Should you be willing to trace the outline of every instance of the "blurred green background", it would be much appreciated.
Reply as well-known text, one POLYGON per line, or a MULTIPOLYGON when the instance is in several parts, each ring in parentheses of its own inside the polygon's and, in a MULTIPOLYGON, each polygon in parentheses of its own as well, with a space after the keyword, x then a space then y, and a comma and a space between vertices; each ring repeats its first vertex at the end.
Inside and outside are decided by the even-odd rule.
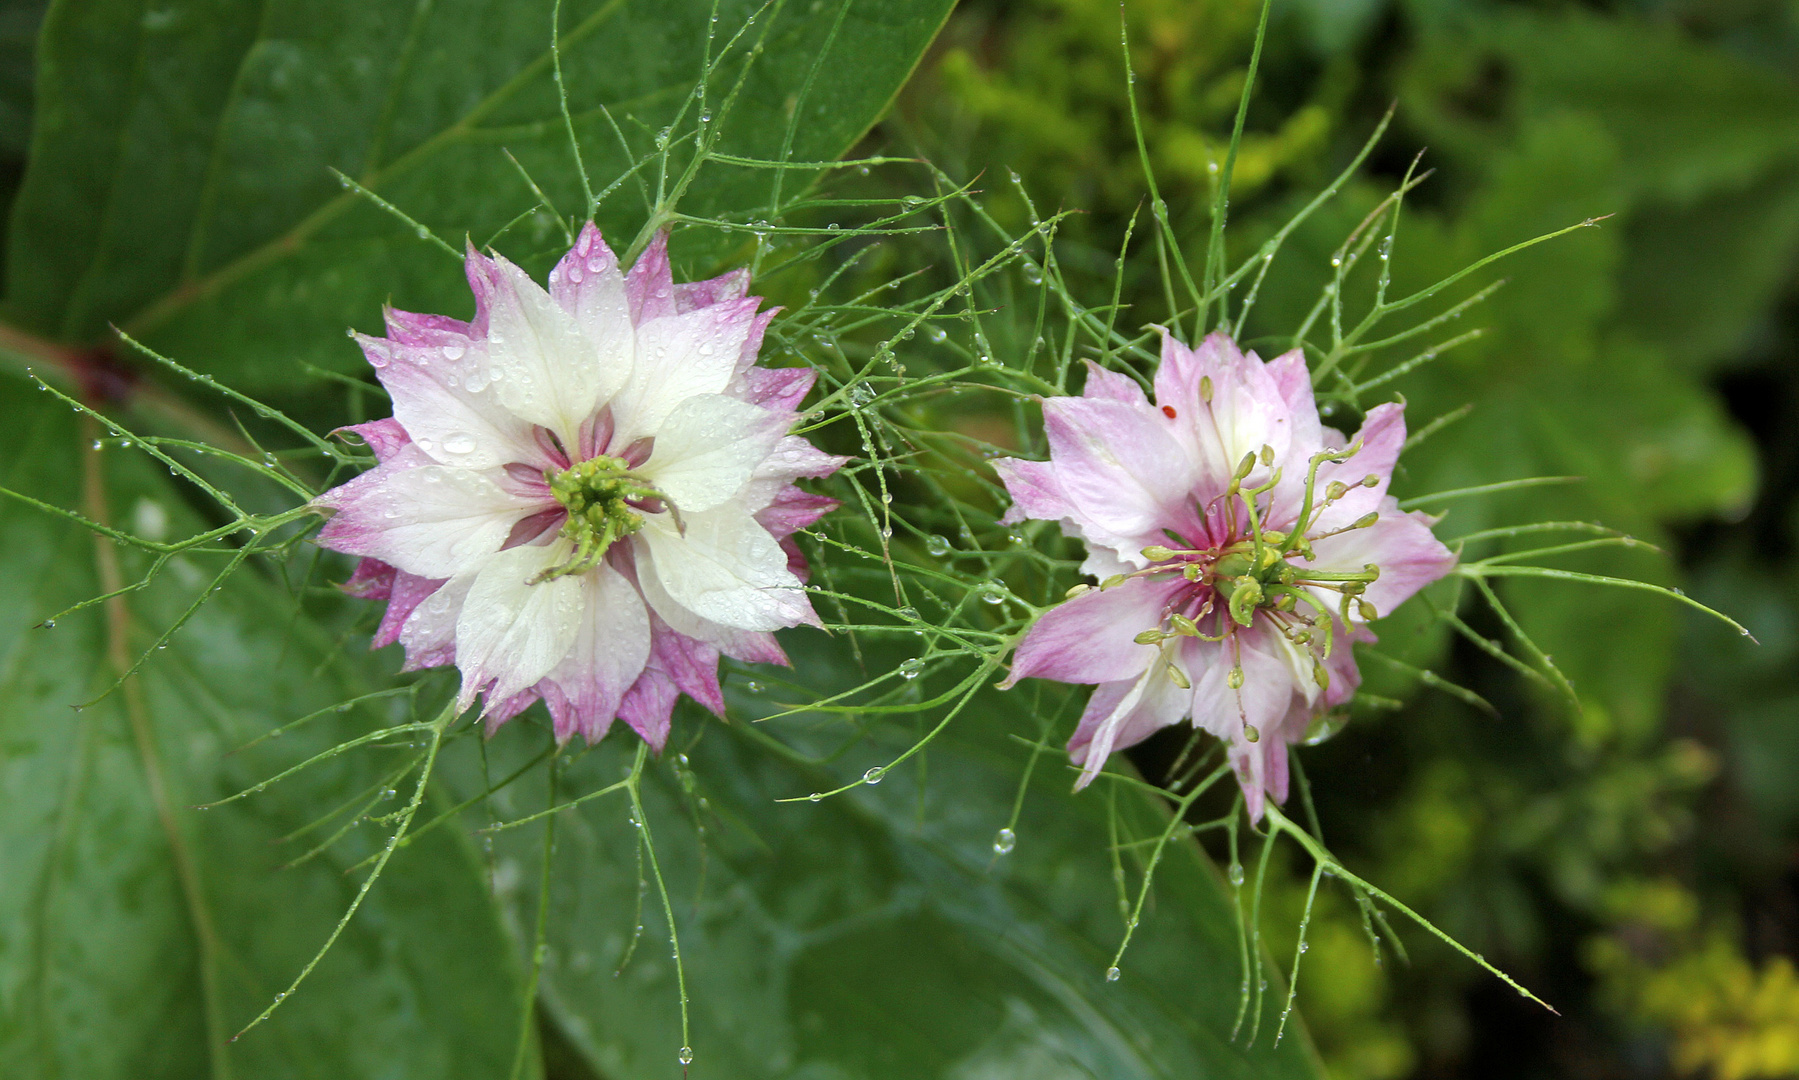
MULTIPOLYGON (((1469 402, 1473 412, 1410 454, 1404 491, 1427 491, 1531 475, 1581 475, 1585 482, 1454 507, 1443 535, 1531 520, 1599 520, 1666 548, 1555 564, 1676 584, 1747 623, 1760 646, 1654 599, 1575 586, 1507 589, 1507 599, 1580 691, 1580 715, 1536 693, 1464 641, 1387 626, 1386 642, 1500 705, 1498 720, 1428 692, 1401 712, 1369 712, 1307 757, 1327 836, 1357 872, 1393 890, 1558 1006, 1557 1020, 1443 950, 1416 950, 1411 966, 1371 966, 1352 904, 1331 907, 1311 951, 1332 974, 1301 982, 1300 1002, 1333 1077, 1799 1076, 1799 783, 1799 574, 1793 557, 1799 490, 1799 5, 1786 0, 1646 0, 1606 3, 1480 3, 1463 0, 1286 0, 1276 4, 1237 176, 1230 249, 1247 254, 1351 157, 1392 102, 1398 115, 1366 174, 1287 248, 1312 265, 1270 278, 1246 337, 1280 349, 1316 294, 1317 268, 1352 225, 1398 182, 1419 150, 1433 176, 1411 196, 1395 256, 1396 282, 1420 287, 1490 251, 1593 216, 1612 218, 1497 267, 1509 284, 1450 329, 1486 332, 1391 385, 1407 398, 1413 426, 1469 402)), ((884 135, 956 164, 1006 206, 1005 169, 1016 170, 1040 211, 1083 208, 1059 236, 1062 262, 1104 277, 1144 188, 1119 75, 1118 5, 1110 0, 963 3, 884 135)), ((1184 247, 1197 253, 1260 5, 1246 0, 1143 0, 1126 5, 1150 156, 1184 247)), ((1166 312, 1149 244, 1127 268, 1131 326, 1166 312)), ((1287 903, 1295 923, 1306 867, 1294 867, 1287 903)), ((1152 741, 1135 754, 1150 771, 1165 750, 1152 741)))

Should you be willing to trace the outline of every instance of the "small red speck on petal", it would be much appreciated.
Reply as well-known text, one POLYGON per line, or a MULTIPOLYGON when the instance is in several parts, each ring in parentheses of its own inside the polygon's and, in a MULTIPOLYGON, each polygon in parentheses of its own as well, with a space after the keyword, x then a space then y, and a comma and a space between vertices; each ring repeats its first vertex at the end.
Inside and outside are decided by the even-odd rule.
POLYGON ((1173 419, 1177 417, 1177 412, 1174 406, 1164 405, 1160 409, 1168 418, 1173 419))

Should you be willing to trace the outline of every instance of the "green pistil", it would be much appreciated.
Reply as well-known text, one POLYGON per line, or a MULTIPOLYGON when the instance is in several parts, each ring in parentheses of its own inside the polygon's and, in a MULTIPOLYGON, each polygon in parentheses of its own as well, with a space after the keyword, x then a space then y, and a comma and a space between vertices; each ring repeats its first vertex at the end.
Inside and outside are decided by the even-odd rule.
POLYGON ((629 505, 632 500, 662 499, 661 493, 632 474, 630 463, 620 458, 600 456, 579 463, 562 472, 546 475, 552 495, 569 513, 560 535, 574 544, 575 549, 569 560, 536 576, 533 583, 586 572, 598 565, 613 542, 631 535, 642 529, 644 517, 629 505))

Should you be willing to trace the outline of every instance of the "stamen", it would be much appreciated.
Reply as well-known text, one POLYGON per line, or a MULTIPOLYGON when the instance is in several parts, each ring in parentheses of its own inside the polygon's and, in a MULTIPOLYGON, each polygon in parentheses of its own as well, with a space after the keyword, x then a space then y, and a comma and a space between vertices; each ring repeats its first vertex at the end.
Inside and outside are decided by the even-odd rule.
POLYGON ((537 575, 531 584, 589 571, 601 562, 613 542, 631 535, 642 529, 645 517, 631 504, 668 506, 662 493, 632 474, 629 460, 601 455, 579 463, 559 473, 545 473, 551 494, 568 512, 560 535, 574 543, 574 552, 568 560, 537 575))

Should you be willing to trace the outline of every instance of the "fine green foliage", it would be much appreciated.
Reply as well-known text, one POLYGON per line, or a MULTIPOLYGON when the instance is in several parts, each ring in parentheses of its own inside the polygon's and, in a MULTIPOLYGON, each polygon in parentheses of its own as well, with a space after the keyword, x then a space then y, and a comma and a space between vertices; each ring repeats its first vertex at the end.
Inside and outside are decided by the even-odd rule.
MULTIPOLYGON (((696 1034, 694 1072, 739 1077, 1016 1075, 1296 1077, 1317 1075, 1305 1040, 1232 1042, 1240 979, 1236 928, 1221 877, 1195 845, 1176 845, 1157 869, 1155 901, 1118 981, 1105 981, 1120 922, 1108 848, 1118 839, 1133 883, 1168 814, 1148 790, 1121 779, 1079 797, 1069 794, 1070 771, 1056 746, 1034 748, 1016 735, 1079 705, 1077 694, 985 691, 929 750, 854 791, 812 803, 806 796, 888 762, 914 740, 913 726, 870 715, 778 717, 745 725, 799 695, 851 689, 863 680, 846 641, 822 642, 815 633, 795 640, 796 672, 749 672, 730 683, 731 725, 689 716, 674 729, 668 759, 644 786, 645 835, 622 791, 558 816, 543 992, 557 1026, 604 1076, 653 1075, 671 1059, 681 1028, 666 927, 640 840, 651 839, 675 912, 696 1034), (1022 793, 1018 773, 1034 752, 1043 755, 1022 793)), ((542 821, 496 833, 495 854, 519 885, 506 895, 516 923, 528 926, 537 905, 542 821)), ((633 746, 614 736, 558 773, 559 801, 604 788, 629 768, 633 746)), ((541 810, 548 791, 541 771, 493 799, 494 812, 509 821, 541 810)), ((536 733, 490 755, 489 773, 504 777, 548 741, 536 733)), ((870 670, 892 670, 908 656, 905 646, 869 644, 863 657, 870 670)), ((950 687, 928 674, 902 684, 914 700, 950 687)), ((1278 993, 1263 1004, 1267 1032, 1278 1022, 1278 993)))
MULTIPOLYGON (((1047 222, 963 264, 952 239, 949 282, 912 300, 872 296, 847 277, 884 238, 946 229, 958 191, 926 168, 910 173, 933 197, 833 199, 818 177, 879 114, 942 20, 948 5, 640 5, 539 5, 541 22, 471 4, 135 9, 57 5, 44 25, 38 130, 11 234, 10 318, 9 348, 48 393, 12 383, 24 426, 2 516, 19 595, 8 664, 31 707, 9 715, 8 774, 22 793, 6 875, 22 929, 0 954, 0 1045, 43 1075, 383 1075, 396 1049, 418 1075, 662 1075, 678 1064, 702 1075, 785 1075, 804 1065, 857 1077, 956 1075, 1023 1061, 1112 1075, 1317 1076, 1317 1061, 1278 993, 1255 993, 1255 1027, 1299 1037, 1238 1039, 1250 986, 1266 985, 1219 874, 1193 844, 1146 850, 1176 824, 1142 783, 1116 775, 1107 798, 1070 798, 1044 698, 984 689, 1032 612, 995 577, 1014 546, 966 442, 938 435, 928 406, 945 395, 1050 387, 1029 356, 995 359, 959 324, 952 363, 910 380, 892 356, 897 341, 977 319, 977 293, 1055 226, 1047 222), (651 760, 627 733, 555 754, 534 711, 489 741, 443 706, 447 680, 391 676, 394 658, 357 656, 373 613, 329 588, 347 569, 306 546, 311 519, 293 506, 368 461, 260 402, 272 398, 324 429, 379 409, 341 328, 374 325, 386 299, 416 310, 466 310, 455 239, 496 244, 538 272, 590 213, 633 255, 654 228, 672 226, 685 277, 747 257, 791 310, 770 343, 825 370, 816 437, 863 452, 836 487, 854 509, 807 540, 838 640, 796 635, 789 711, 739 675, 728 727, 684 708, 670 753, 651 760), (890 485, 955 494, 922 522, 960 535, 970 561, 948 574, 918 560, 918 524, 896 542, 890 485), (1122 981, 1106 978, 1126 917, 1139 940, 1122 981), (142 380, 108 403, 92 381, 122 365, 142 380), (837 777, 845 740, 883 765, 837 777), (928 632, 912 602, 933 607, 927 658, 892 651, 928 632), (84 937, 72 938, 56 899, 79 895, 84 937), (131 941, 100 966, 74 942, 131 941), (83 1025, 104 1025, 107 1063, 83 1025)), ((1062 562, 1025 547, 1016 579, 1042 600, 1062 562)))

